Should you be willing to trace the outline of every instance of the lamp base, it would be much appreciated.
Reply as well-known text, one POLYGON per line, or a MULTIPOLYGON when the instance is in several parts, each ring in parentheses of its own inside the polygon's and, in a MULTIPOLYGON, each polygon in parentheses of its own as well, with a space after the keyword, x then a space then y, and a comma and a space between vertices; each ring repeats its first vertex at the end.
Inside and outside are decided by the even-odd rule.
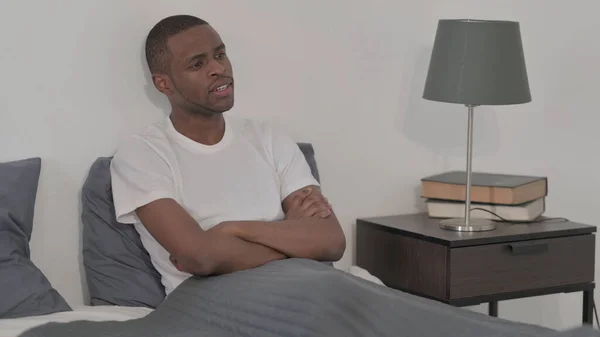
POLYGON ((465 222, 465 218, 454 218, 452 219, 447 219, 441 220, 439 224, 441 229, 463 232, 475 232, 488 231, 496 229, 496 225, 493 221, 486 219, 478 219, 470 218, 468 227, 465 222))

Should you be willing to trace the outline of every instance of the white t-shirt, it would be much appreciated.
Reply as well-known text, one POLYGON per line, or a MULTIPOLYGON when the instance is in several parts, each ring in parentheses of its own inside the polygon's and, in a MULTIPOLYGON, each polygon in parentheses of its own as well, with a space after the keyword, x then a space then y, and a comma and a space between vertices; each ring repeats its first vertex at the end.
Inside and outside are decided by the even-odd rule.
POLYGON ((308 185, 318 185, 303 154, 295 142, 266 124, 240 118, 225 116, 225 132, 221 142, 211 146, 200 144, 177 132, 168 117, 153 124, 141 133, 131 137, 120 146, 111 163, 112 188, 117 221, 124 223, 134 224, 144 246, 151 258, 153 264, 162 276, 162 282, 168 294, 191 275, 177 270, 169 260, 169 254, 153 237, 140 222, 134 211, 139 207, 161 198, 172 198, 183 206, 205 231, 223 221, 247 220, 272 221, 284 219, 281 201, 291 193, 308 185))

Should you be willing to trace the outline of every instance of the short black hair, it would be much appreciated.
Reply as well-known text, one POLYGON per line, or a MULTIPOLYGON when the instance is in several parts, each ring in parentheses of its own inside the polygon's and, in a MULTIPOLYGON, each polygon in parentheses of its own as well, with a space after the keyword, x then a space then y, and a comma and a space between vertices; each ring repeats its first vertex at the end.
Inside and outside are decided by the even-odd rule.
POLYGON ((158 22, 150 31, 146 39, 145 50, 146 60, 151 73, 162 72, 167 74, 169 70, 170 52, 167 43, 168 38, 188 29, 201 25, 208 24, 206 21, 197 17, 188 15, 173 15, 165 18, 158 22))

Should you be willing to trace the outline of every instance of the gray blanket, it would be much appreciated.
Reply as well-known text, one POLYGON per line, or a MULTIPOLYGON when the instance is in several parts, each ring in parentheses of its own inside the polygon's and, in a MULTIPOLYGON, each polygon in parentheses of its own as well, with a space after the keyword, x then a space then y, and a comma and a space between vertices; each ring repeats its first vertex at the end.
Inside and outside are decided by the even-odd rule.
POLYGON ((543 336, 600 336, 594 329, 582 328, 560 332, 537 326, 513 322, 491 317, 465 309, 453 307, 381 286, 318 262, 300 259, 289 259, 270 263, 259 268, 225 275, 205 278, 197 277, 190 278, 173 291, 157 309, 144 318, 122 322, 91 322, 51 323, 26 331, 20 337, 143 337, 254 336, 258 337, 283 336, 287 337, 330 336, 348 337, 353 336, 392 336, 423 337, 436 336, 471 337, 520 336, 534 337, 543 336))

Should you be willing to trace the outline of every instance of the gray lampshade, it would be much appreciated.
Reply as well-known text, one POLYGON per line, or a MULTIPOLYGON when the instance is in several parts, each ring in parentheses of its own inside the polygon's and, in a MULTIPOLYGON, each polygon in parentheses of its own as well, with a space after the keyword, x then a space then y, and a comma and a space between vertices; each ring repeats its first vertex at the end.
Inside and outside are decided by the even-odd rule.
POLYGON ((469 105, 505 105, 526 103, 531 101, 531 97, 523 50, 519 23, 510 21, 462 20, 439 20, 424 91, 423 98, 428 100, 469 105))

